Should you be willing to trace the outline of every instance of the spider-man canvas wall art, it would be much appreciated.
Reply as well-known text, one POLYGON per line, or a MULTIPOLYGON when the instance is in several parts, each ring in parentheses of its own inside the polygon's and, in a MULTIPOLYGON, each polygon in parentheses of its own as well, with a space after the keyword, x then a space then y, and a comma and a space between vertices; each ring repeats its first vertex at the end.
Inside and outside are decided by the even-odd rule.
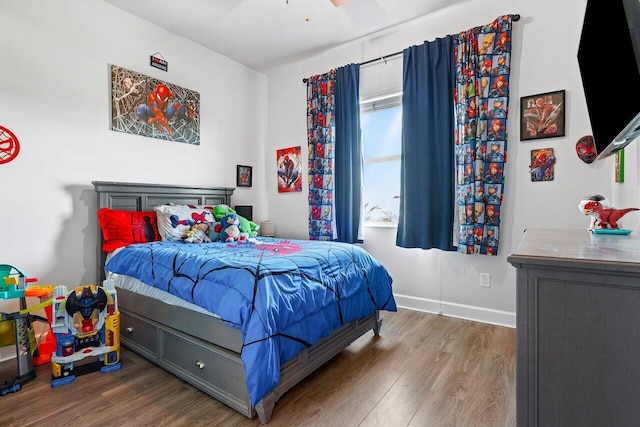
POLYGON ((200 141, 200 128, 199 124, 200 96, 198 92, 156 79, 112 64, 111 71, 111 97, 112 103, 111 130, 135 134, 149 137, 199 145, 200 141))

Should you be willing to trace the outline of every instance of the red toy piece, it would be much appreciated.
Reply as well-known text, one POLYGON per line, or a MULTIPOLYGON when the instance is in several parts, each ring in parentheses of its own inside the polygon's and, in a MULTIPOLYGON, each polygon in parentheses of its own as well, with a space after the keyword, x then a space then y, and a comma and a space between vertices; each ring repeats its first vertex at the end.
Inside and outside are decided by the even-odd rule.
MULTIPOLYGON (((52 309, 51 304, 47 304, 44 308, 47 317, 48 329, 42 341, 42 336, 37 344, 37 352, 32 357, 33 364, 37 366, 49 363, 51 359, 51 354, 55 352, 56 348, 55 337, 51 326, 52 318, 52 309)), ((30 286, 25 289, 25 297, 38 297, 42 304, 52 298, 54 286, 50 285, 33 285, 35 286, 30 286)))

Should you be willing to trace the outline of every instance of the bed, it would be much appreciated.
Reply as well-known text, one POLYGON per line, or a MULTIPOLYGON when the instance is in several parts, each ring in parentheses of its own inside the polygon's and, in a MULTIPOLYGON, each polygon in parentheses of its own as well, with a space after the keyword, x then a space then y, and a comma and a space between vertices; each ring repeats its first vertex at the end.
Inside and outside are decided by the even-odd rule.
MULTIPOLYGON (((131 232, 149 243, 128 244, 108 254, 105 250, 105 229, 98 223, 97 284, 105 280, 105 266, 109 266, 108 276, 116 281, 121 319, 121 341, 123 345, 250 418, 257 415, 263 424, 268 424, 277 401, 284 393, 368 331, 378 335, 381 324, 380 310, 396 311, 390 278, 383 267, 358 246, 328 242, 300 241, 257 237, 243 242, 190 244, 154 238, 146 214, 145 223, 131 232), (305 292, 304 303, 288 295, 294 280, 313 283, 305 292), (348 287, 332 281, 342 275, 348 287), (333 291, 317 294, 319 284, 333 291), (279 301, 278 309, 262 299, 279 301), (233 300, 238 294, 241 301, 236 310, 233 300), (226 271, 224 275, 214 275, 214 271, 226 271), (208 293, 209 288, 215 291, 215 298, 208 293), (337 295, 339 301, 331 301, 332 295, 337 295), (315 263, 323 267, 315 272, 315 263), (306 306, 311 300, 317 307, 306 306)), ((162 205, 196 206, 231 205, 232 187, 203 187, 94 181, 99 211, 147 213, 162 205)))

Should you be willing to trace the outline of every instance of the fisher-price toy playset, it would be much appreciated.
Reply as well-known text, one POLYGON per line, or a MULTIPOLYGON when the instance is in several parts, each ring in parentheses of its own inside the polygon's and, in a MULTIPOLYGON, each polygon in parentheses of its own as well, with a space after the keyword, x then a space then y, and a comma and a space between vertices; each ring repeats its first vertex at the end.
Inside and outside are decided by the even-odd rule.
POLYGON ((34 366, 52 363, 52 388, 72 382, 77 376, 96 371, 109 372, 120 368, 119 312, 117 302, 117 294, 113 281, 105 280, 101 286, 89 285, 80 286, 68 291, 66 286, 38 285, 36 278, 28 278, 13 265, 0 264, 0 300, 19 299, 19 311, 8 313, 0 312, 0 347, 15 345, 17 369, 17 375, 0 384, 0 396, 19 391, 22 386, 36 377, 34 366), (35 321, 46 324, 46 330, 37 339, 34 327, 35 321), (28 297, 37 297, 41 302, 30 307, 26 306, 28 297), (47 317, 37 316, 34 312, 44 308, 47 317))

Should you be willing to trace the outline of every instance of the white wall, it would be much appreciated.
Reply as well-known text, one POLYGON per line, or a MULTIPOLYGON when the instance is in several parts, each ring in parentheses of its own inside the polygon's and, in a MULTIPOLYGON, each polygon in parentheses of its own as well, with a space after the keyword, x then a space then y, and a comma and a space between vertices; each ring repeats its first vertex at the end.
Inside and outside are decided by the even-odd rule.
MULTIPOLYGON (((275 153, 278 148, 300 145, 306 153, 305 86, 300 79, 351 63, 361 62, 399 51, 406 47, 489 23, 502 14, 520 13, 522 20, 514 23, 510 103, 508 162, 506 166, 506 189, 502 211, 500 254, 495 257, 465 255, 434 250, 404 249, 395 246, 395 229, 369 227, 365 231, 365 248, 386 265, 394 279, 394 293, 401 306, 506 325, 515 326, 515 270, 505 259, 517 246, 525 228, 549 228, 587 229, 590 221, 578 209, 579 201, 588 194, 597 193, 607 195, 613 204, 638 204, 637 161, 639 154, 627 153, 627 183, 621 185, 613 183, 613 157, 587 165, 576 156, 575 147, 576 140, 591 132, 577 60, 577 50, 587 0, 560 1, 555 0, 525 1, 478 0, 454 6, 405 26, 333 49, 306 60, 272 69, 268 74, 268 106, 269 116, 266 179, 269 190, 269 217, 276 222, 276 233, 281 236, 303 238, 307 237, 307 186, 299 193, 280 194, 270 190, 276 187, 275 153), (562 89, 566 90, 566 137, 519 142, 519 97, 562 89), (548 182, 531 182, 529 171, 531 149, 554 147, 556 155, 555 180, 548 182), (480 273, 491 273, 491 288, 480 287, 480 273)), ((640 215, 629 214, 623 221, 626 228, 638 229, 640 215)), ((362 73, 368 73, 368 67, 390 67, 380 62, 375 65, 362 67, 362 73)))
MULTIPOLYGON (((307 238, 307 184, 301 193, 276 193, 276 149, 300 145, 306 154, 306 93, 302 78, 353 62, 360 62, 401 50, 408 46, 487 23, 504 13, 519 13, 523 18, 514 25, 507 182, 504 205, 500 256, 492 257, 396 248, 394 228, 366 229, 365 247, 386 265, 394 279, 395 295, 402 306, 515 326, 515 270, 505 259, 516 247, 525 228, 536 227, 587 229, 589 221, 576 208, 582 196, 599 192, 621 207, 638 206, 640 152, 633 145, 627 149, 626 184, 613 184, 613 158, 587 165, 575 155, 575 141, 591 132, 576 57, 586 0, 556 1, 478 0, 455 6, 408 25, 324 52, 313 58, 273 69, 265 76, 97 0, 0 0, 0 124, 12 130, 20 139, 21 153, 15 161, 0 165, 0 220, 4 228, 0 242, 0 263, 12 264, 45 283, 75 286, 94 281, 96 236, 96 200, 91 180, 235 186, 235 164, 254 166, 253 188, 237 188, 233 203, 253 205, 256 222, 268 217, 276 222, 276 233, 283 237, 307 238), (200 92, 202 144, 193 146, 109 131, 109 64, 119 65, 200 92), (566 137, 519 142, 519 97, 564 88, 567 95, 566 137), (531 183, 528 171, 530 149, 554 147, 558 158, 555 181, 531 183), (149 55, 159 51, 169 63, 169 73, 148 66, 149 55), (479 287, 479 273, 491 273, 492 288, 479 287)), ((629 214, 623 225, 638 232, 640 215, 629 214)))
MULTIPOLYGON (((7 127, 19 138, 21 150, 16 160, 0 165, 0 222, 3 228, 0 247, 0 263, 14 265, 30 276, 39 278, 41 283, 61 284, 71 287, 94 282, 96 263, 96 194, 90 181, 94 180, 236 187, 236 164, 254 165, 254 174, 259 177, 265 174, 264 146, 266 138, 266 76, 113 7, 99 0, 0 0, 0 125, 7 127), (201 99, 201 144, 191 145, 110 131, 109 67, 111 63, 197 91, 201 99), (149 55, 159 52, 169 63, 168 73, 149 66, 149 55)), ((234 204, 254 204, 254 217, 264 220, 267 211, 264 182, 255 178, 253 188, 237 188, 233 198, 234 204)), ((9 302, 0 300, 0 311, 9 302)))

